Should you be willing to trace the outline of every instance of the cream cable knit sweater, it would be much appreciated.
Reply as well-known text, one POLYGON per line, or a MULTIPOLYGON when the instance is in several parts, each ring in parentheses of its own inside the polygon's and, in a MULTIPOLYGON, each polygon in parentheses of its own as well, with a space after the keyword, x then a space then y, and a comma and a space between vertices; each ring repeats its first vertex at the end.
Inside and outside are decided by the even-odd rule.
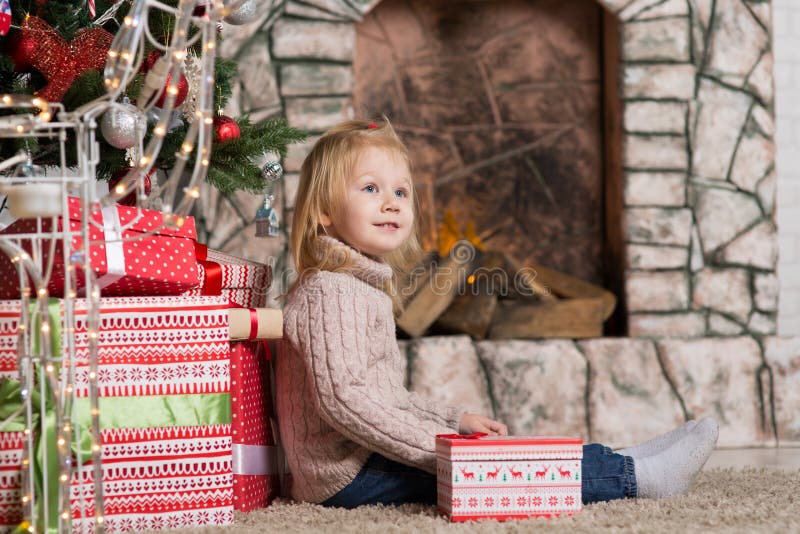
POLYGON ((320 271, 305 278, 289 295, 284 310, 284 337, 279 354, 275 361, 276 403, 279 431, 293 479, 292 496, 298 500, 319 503, 336 494, 355 478, 372 451, 435 474, 435 434, 457 432, 462 410, 440 405, 409 391, 405 387, 390 298, 377 287, 393 275, 390 266, 365 257, 341 242, 326 236, 319 238, 319 245, 337 253, 348 250, 355 263, 345 272, 320 271))

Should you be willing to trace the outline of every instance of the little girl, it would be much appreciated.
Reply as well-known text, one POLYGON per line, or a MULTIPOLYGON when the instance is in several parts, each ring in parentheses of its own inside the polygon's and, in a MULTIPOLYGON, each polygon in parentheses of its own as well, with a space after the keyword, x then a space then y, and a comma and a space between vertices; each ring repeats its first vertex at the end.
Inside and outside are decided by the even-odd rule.
MULTIPOLYGON (((285 306, 283 350, 275 362, 277 410, 280 434, 293 478, 292 496, 297 500, 347 508, 373 503, 436 502, 435 435, 441 434, 485 432, 490 435, 507 435, 504 423, 435 402, 405 389, 393 311, 399 304, 395 286, 398 275, 420 258, 421 248, 416 237, 415 200, 408 152, 388 122, 348 121, 328 131, 317 141, 302 166, 292 226, 291 247, 299 277, 289 292, 285 306)), ((631 497, 663 497, 685 493, 715 446, 718 430, 715 420, 694 421, 636 447, 615 453, 600 444, 584 446, 582 491, 584 503, 631 497)))

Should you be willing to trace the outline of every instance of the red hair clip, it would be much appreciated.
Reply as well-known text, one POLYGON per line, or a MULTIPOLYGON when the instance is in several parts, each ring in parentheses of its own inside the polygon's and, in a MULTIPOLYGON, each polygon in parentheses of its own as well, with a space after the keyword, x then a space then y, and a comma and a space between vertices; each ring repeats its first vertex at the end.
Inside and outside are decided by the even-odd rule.
POLYGON ((376 123, 372 122, 373 123, 369 123, 367 126, 368 129, 375 129, 379 126, 376 123))

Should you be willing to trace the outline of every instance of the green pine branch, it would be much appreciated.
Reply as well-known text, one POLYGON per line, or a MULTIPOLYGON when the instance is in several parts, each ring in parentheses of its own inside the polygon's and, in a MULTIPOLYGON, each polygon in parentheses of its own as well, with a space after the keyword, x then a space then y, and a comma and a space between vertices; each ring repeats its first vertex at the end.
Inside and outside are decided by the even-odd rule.
MULTIPOLYGON (((254 162, 268 151, 285 156, 289 144, 305 139, 305 132, 287 125, 284 119, 271 119, 254 125, 247 116, 236 119, 242 135, 237 139, 213 145, 207 177, 208 182, 226 195, 241 190, 256 193, 263 191, 265 185, 261 170, 254 162)), ((80 29, 95 27, 87 12, 85 0, 48 0, 38 12, 35 0, 17 0, 12 3, 12 19, 17 27, 28 13, 39 16, 54 28, 64 39, 70 41, 80 29)), ((19 30, 13 29, 0 45, 0 92, 32 94, 48 82, 39 72, 17 73, 9 55, 10 45, 19 35, 19 30)), ((59 144, 47 139, 0 139, 0 157, 10 157, 23 147, 31 152, 36 163, 44 165, 59 164, 59 144)), ((98 71, 87 71, 77 78, 64 95, 62 103, 67 111, 71 111, 105 94, 102 73, 98 71)), ((237 74, 237 61, 216 57, 215 67, 214 110, 224 109, 232 95, 233 81, 237 74)), ((97 139, 101 149, 97 170, 99 179, 107 179, 117 170, 127 166, 125 152, 108 144, 98 131, 97 139)), ((168 172, 175 163, 175 157, 186 135, 188 124, 184 124, 165 136, 156 166, 168 172)), ((161 43, 167 43, 174 30, 174 15, 158 10, 149 10, 148 26, 151 32, 161 43)), ((127 96, 134 102, 140 93, 144 77, 141 73, 133 77, 126 90, 127 96)), ((103 27, 114 34, 129 9, 124 7, 116 13, 116 21, 109 21, 103 27)), ((104 13, 116 0, 96 0, 98 15, 104 13)), ((199 55, 201 45, 198 41, 189 51, 199 55)), ((67 153, 68 164, 74 165, 75 153, 67 153)), ((176 7, 179 0, 166 0, 166 4, 176 7)), ((21 112, 12 110, 0 110, 3 114, 21 112)), ((194 163, 194 154, 188 163, 189 169, 194 163)), ((190 33, 194 34, 199 29, 192 27, 190 33)))

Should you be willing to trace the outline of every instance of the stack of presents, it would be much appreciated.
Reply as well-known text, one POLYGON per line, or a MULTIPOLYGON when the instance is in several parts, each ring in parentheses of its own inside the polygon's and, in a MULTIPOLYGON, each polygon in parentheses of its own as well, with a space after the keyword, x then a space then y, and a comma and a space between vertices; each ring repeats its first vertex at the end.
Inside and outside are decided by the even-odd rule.
MULTIPOLYGON (((194 222, 190 219, 178 230, 163 227, 161 213, 118 205, 92 214, 87 253, 101 289, 97 383, 99 399, 104 528, 109 532, 156 530, 233 522, 234 510, 246 511, 266 506, 278 492, 277 459, 272 425, 268 344, 255 338, 261 325, 251 325, 249 339, 231 341, 231 309, 237 309, 257 320, 256 308, 263 308, 271 278, 270 267, 213 251, 197 243, 194 222), (122 239, 108 240, 104 217, 119 218, 122 239), (137 233, 148 234, 133 240, 137 233)), ((23 518, 20 487, 24 423, 9 422, 0 431, 0 532, 17 529, 23 518)), ((0 383, 6 389, 19 380, 17 365, 18 327, 20 323, 19 274, 5 256, 0 262, 0 383)), ((75 426, 86 424, 89 391, 87 301, 79 297, 74 302, 74 352, 75 426)), ((73 458, 83 469, 74 471, 70 483, 72 527, 77 533, 92 530, 94 514, 92 457, 75 452, 73 458)), ((65 311, 63 251, 57 245, 49 285, 52 351, 65 351, 68 342, 63 320, 65 311)), ((81 203, 71 198, 69 220, 59 220, 57 231, 68 224, 80 236, 81 203)), ((8 237, 29 232, 48 221, 19 220, 2 231, 8 237)))

